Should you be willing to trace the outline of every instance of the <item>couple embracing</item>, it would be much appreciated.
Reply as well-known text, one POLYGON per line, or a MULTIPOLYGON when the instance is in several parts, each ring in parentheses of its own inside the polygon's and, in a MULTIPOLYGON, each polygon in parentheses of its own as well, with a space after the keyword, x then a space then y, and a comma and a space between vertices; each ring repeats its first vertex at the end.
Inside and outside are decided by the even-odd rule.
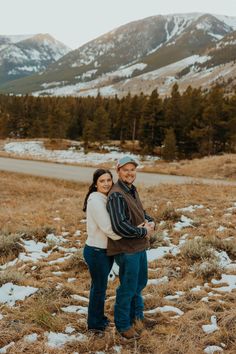
POLYGON ((151 327, 155 325, 155 321, 144 317, 143 312, 144 306, 142 292, 147 283, 148 277, 148 269, 146 249, 149 245, 149 238, 153 233, 155 225, 152 218, 145 213, 137 191, 133 183, 136 177, 137 162, 129 156, 125 156, 118 161, 116 168, 118 180, 114 185, 112 175, 109 170, 99 169, 94 172, 93 181, 85 198, 83 210, 87 213, 87 238, 84 250, 84 257, 89 269, 91 277, 91 283, 88 312, 88 329, 94 331, 104 331, 110 322, 104 314, 105 299, 108 277, 114 261, 118 264, 120 284, 117 289, 114 311, 114 322, 119 333, 126 339, 137 339, 139 335, 133 326, 138 320, 146 327, 151 327))

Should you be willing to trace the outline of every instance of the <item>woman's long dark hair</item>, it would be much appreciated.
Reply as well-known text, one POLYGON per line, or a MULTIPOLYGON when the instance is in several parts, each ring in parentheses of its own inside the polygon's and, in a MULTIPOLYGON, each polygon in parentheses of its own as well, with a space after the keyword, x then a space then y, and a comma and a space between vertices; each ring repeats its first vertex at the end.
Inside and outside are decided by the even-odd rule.
POLYGON ((87 206, 87 202, 90 194, 93 192, 97 191, 97 187, 96 186, 98 178, 102 175, 108 173, 111 177, 113 183, 113 176, 110 170, 106 169, 98 169, 94 172, 93 177, 93 181, 91 185, 90 184, 89 189, 86 195, 83 206, 83 211, 86 212, 87 206))

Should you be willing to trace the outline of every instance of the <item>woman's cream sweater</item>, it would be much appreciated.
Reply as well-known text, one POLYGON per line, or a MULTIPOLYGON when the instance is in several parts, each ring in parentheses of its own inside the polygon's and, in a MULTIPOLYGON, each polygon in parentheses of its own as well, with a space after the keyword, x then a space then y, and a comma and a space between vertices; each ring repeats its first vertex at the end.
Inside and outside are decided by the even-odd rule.
POLYGON ((114 233, 112 229, 111 224, 110 217, 106 208, 107 196, 99 192, 94 192, 90 194, 88 199, 87 208, 86 215, 87 213, 87 237, 86 244, 90 246, 106 249, 107 245, 108 237, 112 238, 114 240, 118 240, 122 238, 114 233))

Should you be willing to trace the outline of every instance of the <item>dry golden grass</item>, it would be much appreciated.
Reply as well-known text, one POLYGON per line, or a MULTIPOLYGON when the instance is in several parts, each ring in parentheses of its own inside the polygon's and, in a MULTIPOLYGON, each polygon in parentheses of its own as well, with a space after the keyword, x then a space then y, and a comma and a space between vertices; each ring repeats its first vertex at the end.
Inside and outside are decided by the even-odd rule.
POLYGON ((80 220, 83 216, 81 208, 85 192, 85 186, 70 182, 60 182, 56 183, 49 179, 35 178, 27 176, 14 176, 14 178, 8 178, 12 174, 0 173, 1 180, 0 191, 1 189, 0 224, 2 234, 17 233, 25 233, 30 236, 36 231, 39 236, 46 235, 49 230, 58 232, 62 232, 65 227, 65 219, 67 231, 74 232, 78 226, 80 220), (78 211, 72 213, 72 209, 78 211))
POLYGON ((3 256, 7 256, 10 254, 13 256, 18 256, 19 252, 24 250, 23 249, 23 248, 19 241, 20 241, 20 235, 11 234, 5 235, 7 234, 0 234, 0 254, 3 256))
POLYGON ((204 260, 214 258, 213 254, 212 253, 212 248, 206 243, 205 239, 199 238, 195 238, 195 239, 187 241, 186 242, 182 248, 182 253, 183 257, 185 257, 188 262, 192 262, 200 260, 204 260))
MULTIPOLYGON (((52 252, 47 259, 42 259, 37 262, 21 262, 1 273, 0 283, 11 282, 38 287, 38 292, 23 301, 17 301, 18 306, 12 308, 1 304, 0 313, 4 316, 0 323, 0 348, 12 342, 16 343, 8 349, 8 354, 17 354, 21 353, 38 354, 47 353, 52 354, 93 353, 100 351, 106 353, 116 353, 115 348, 121 347, 121 353, 187 354, 201 354, 206 346, 225 344, 224 353, 231 354, 235 353, 236 337, 236 323, 235 310, 236 292, 218 294, 220 296, 211 296, 207 294, 214 288, 217 293, 217 286, 211 284, 212 277, 220 277, 221 272, 217 273, 218 268, 200 268, 201 264, 211 258, 208 252, 210 248, 220 251, 224 250, 235 262, 235 213, 227 214, 227 210, 236 202, 236 187, 224 186, 219 187, 202 185, 163 185, 141 189, 140 194, 146 209, 158 222, 156 238, 154 242, 154 247, 167 246, 171 243, 178 245, 181 237, 188 233, 186 250, 175 256, 170 254, 150 264, 149 279, 168 277, 168 282, 158 285, 149 285, 144 289, 146 311, 163 306, 175 306, 185 313, 178 318, 174 312, 146 314, 156 319, 158 324, 151 330, 143 330, 140 339, 132 343, 125 342, 116 332, 114 327, 110 327, 101 338, 86 331, 86 316, 82 314, 62 312, 62 308, 71 305, 87 306, 87 302, 81 299, 73 299, 71 295, 79 295, 88 298, 90 286, 90 279, 86 265, 84 264, 78 239, 84 244, 86 237, 82 204, 88 185, 0 172, 0 216, 1 234, 5 237, 13 239, 13 235, 19 235, 26 240, 45 242, 47 234, 53 232, 58 235, 68 231, 66 247, 77 247, 78 251, 69 259, 61 263, 49 264, 66 253, 56 244, 52 243, 49 248, 52 252), (45 331, 60 332, 64 333, 68 325, 73 326, 75 331, 87 335, 87 340, 68 343, 61 348, 48 348, 45 336, 45 331), (201 209, 196 209, 194 213, 187 212, 183 214, 193 219, 193 226, 176 232, 172 226, 178 222, 182 213, 178 208, 201 204, 205 207, 201 209), (217 317, 219 330, 210 334, 203 333, 201 325, 210 323, 210 318, 214 313, 217 317), (32 333, 38 333, 38 341, 32 344, 24 341, 22 337, 32 333), (175 300, 168 300, 167 296, 177 292, 184 292, 175 300), (196 236, 202 239, 200 247, 193 244, 196 236), (215 231, 221 224, 227 228, 222 232, 215 231), (165 230, 171 240, 166 240, 163 236, 165 230), (75 230, 81 230, 81 236, 75 236, 75 230), (201 300, 206 296, 210 297, 208 303, 201 300), (203 287, 207 280, 210 288, 203 287), (74 282, 68 282, 68 278, 75 278, 74 282), (191 290, 199 285, 199 291, 191 290), (61 275, 53 274, 61 270, 61 275), (202 256, 206 250, 206 257, 202 256)), ((115 289, 119 283, 117 278, 110 282, 107 292, 106 313, 109 319, 113 322, 113 312, 115 289)), ((0 253, 0 265, 13 259, 18 253, 0 253)))
POLYGON ((1 271, 0 276, 0 286, 6 283, 11 282, 15 284, 21 284, 24 282, 25 278, 25 274, 20 272, 16 270, 4 270, 6 271, 1 271))
POLYGON ((219 276, 223 271, 223 267, 219 265, 219 262, 215 259, 209 259, 211 260, 206 260, 201 263, 197 264, 194 265, 193 270, 193 271, 196 276, 204 279, 207 280, 213 277, 219 276))
POLYGON ((152 167, 146 167, 142 170, 147 171, 168 174, 184 176, 188 176, 210 178, 214 178, 218 179, 225 178, 236 180, 236 154, 225 154, 218 156, 212 156, 201 158, 197 158, 190 160, 183 160, 170 163, 161 161, 157 161, 152 167))

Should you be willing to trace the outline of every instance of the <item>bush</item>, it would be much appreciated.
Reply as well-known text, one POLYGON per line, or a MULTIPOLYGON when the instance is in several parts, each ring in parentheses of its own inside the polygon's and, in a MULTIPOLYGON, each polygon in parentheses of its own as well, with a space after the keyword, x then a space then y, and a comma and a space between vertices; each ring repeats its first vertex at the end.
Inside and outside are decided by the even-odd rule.
POLYGON ((236 244, 234 239, 221 239, 218 237, 211 237, 206 240, 207 243, 215 248, 220 251, 222 250, 223 251, 227 252, 230 258, 231 257, 235 258, 236 256, 236 244))
POLYGON ((208 280, 209 278, 220 274, 223 270, 223 268, 221 267, 216 259, 212 259, 214 260, 205 261, 199 264, 195 264, 193 268, 193 270, 194 274, 198 277, 202 277, 204 280, 208 280))
POLYGON ((14 234, 9 234, 7 235, 4 234, 0 235, 0 255, 3 256, 7 256, 11 254, 13 254, 16 256, 18 256, 21 251, 24 251, 24 247, 19 243, 20 239, 20 235, 14 234))
POLYGON ((63 267, 63 270, 67 271, 72 269, 74 270, 78 270, 87 269, 87 265, 85 262, 83 255, 83 249, 79 249, 76 253, 72 254, 74 255, 68 259, 65 263, 63 267))
POLYGON ((206 241, 201 238, 195 238, 192 240, 190 240, 185 243, 182 248, 181 252, 183 256, 189 260, 196 261, 210 259, 216 259, 215 254, 214 256, 214 251, 206 241))
POLYGON ((167 206, 166 208, 161 211, 159 216, 158 218, 159 220, 170 221, 168 220, 175 221, 179 221, 181 216, 180 213, 175 210, 174 207, 170 206, 167 206))
POLYGON ((9 282, 11 282, 15 284, 19 284, 25 279, 25 275, 24 274, 19 272, 15 270, 8 270, 6 271, 2 271, 0 274, 0 286, 9 282))

